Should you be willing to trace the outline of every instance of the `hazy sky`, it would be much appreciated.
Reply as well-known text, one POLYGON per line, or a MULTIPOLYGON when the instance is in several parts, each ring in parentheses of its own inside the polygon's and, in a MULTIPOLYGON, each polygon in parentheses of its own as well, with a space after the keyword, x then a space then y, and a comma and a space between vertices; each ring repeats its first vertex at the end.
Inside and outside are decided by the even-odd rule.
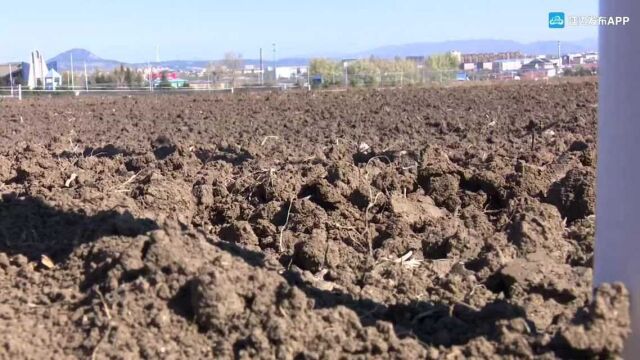
POLYGON ((27 2, 12 2, 10 16, 3 16, 0 22, 0 61, 24 60, 34 47, 42 50, 47 58, 74 47, 85 48, 104 58, 130 62, 140 62, 155 59, 156 44, 160 45, 160 60, 221 58, 226 51, 237 51, 247 58, 257 58, 260 46, 271 57, 271 43, 277 43, 278 58, 300 55, 326 55, 355 52, 379 46, 415 42, 490 38, 528 42, 540 40, 578 40, 597 37, 596 27, 573 27, 562 29, 547 29, 548 11, 563 11, 570 15, 598 15, 598 0, 537 0, 533 1, 493 0, 452 1, 448 0, 367 0, 324 0, 320 1, 278 0, 269 1, 247 0, 216 1, 212 0, 55 0, 31 0, 27 2))

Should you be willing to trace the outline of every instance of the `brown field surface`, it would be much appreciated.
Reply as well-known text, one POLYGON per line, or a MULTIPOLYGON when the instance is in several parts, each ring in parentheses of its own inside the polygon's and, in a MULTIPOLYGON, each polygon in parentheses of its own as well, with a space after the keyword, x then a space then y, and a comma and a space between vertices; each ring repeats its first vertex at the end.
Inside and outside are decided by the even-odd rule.
POLYGON ((565 83, 527 83, 446 88, 244 94, 198 94, 55 97, 0 102, 0 354, 0 358, 64 359, 85 358, 106 359, 162 358, 167 359, 234 358, 321 359, 352 358, 604 358, 618 355, 629 324, 627 292, 620 284, 605 285, 593 292, 591 286, 593 260, 597 105, 597 82, 589 81, 565 83))

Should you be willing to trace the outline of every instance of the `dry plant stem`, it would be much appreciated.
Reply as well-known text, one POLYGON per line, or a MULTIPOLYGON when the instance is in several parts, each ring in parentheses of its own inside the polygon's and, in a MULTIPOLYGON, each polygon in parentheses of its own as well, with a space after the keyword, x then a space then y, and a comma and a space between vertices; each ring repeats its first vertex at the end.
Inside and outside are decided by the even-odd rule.
POLYGON ((109 335, 111 331, 112 330, 110 322, 107 327, 107 329, 104 334, 100 339, 94 348, 91 355, 91 360, 95 360, 97 352, 97 351, 99 347, 109 335))
POLYGON ((133 175, 127 180, 121 184, 114 186, 108 190, 112 190, 116 189, 121 188, 131 183, 142 171, 142 170, 137 173, 133 175))
POLYGON ((375 204, 378 198, 382 193, 378 192, 375 197, 373 201, 374 202, 369 203, 365 210, 365 226, 366 238, 369 251, 369 255, 373 258, 373 253, 372 242, 370 234, 369 223, 368 215, 369 209, 373 207, 375 204))
POLYGON ((97 289, 96 291, 100 299, 103 306, 103 309, 109 321, 112 319, 110 312, 105 299, 101 292, 97 289))
POLYGON ((261 146, 264 146, 268 139, 273 139, 277 140, 278 138, 278 136, 272 135, 268 136, 265 136, 261 143, 261 146))
POLYGON ((533 152, 535 148, 535 140, 536 136, 535 135, 535 131, 532 131, 531 136, 532 137, 531 140, 531 151, 533 152))
POLYGON ((100 339, 92 351, 91 358, 93 360, 96 358, 97 351, 100 346, 105 340, 109 335, 112 329, 111 321, 112 319, 109 308, 103 295, 99 289, 96 289, 96 292, 98 295, 102 304, 103 310, 108 320, 107 327, 105 332, 100 339))
POLYGON ((280 252, 284 251, 283 250, 283 239, 284 231, 287 227, 290 215, 291 207, 292 207, 293 199, 290 199, 285 222, 280 231, 279 242, 278 247, 280 252))

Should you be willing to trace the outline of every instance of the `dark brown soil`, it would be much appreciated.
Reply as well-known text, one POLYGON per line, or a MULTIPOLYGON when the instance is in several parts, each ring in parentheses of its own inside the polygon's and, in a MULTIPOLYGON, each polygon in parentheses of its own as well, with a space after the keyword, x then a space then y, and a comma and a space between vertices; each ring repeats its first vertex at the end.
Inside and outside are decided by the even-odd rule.
POLYGON ((627 292, 621 284, 605 285, 591 293, 594 223, 594 185, 597 84, 589 81, 559 84, 524 83, 511 85, 378 91, 116 97, 42 98, 0 103, 0 299, 1 358, 116 358, 268 358, 297 359, 375 358, 606 358, 618 355, 629 328, 627 292))

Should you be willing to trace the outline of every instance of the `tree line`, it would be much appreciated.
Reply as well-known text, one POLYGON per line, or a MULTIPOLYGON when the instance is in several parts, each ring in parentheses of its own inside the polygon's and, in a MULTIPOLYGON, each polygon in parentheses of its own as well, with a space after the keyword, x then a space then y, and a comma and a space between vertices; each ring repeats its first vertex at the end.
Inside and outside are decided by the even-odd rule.
POLYGON ((140 87, 144 85, 147 80, 142 73, 136 70, 132 70, 130 67, 126 67, 123 65, 119 65, 121 66, 109 72, 102 72, 96 69, 90 78, 90 82, 97 85, 104 84, 110 84, 116 87, 140 87))
MULTIPOLYGON (((99 69, 95 69, 92 73, 88 75, 87 80, 89 86, 97 86, 107 88, 129 88, 142 87, 148 85, 147 80, 142 72, 123 65, 121 65, 110 71, 100 71, 99 69)), ((76 88, 81 88, 85 86, 85 80, 84 73, 77 71, 75 71, 73 75, 73 82, 76 88)), ((66 88, 70 86, 71 82, 71 71, 66 71, 61 74, 62 78, 62 88, 66 88)))
POLYGON ((452 54, 448 53, 429 56, 423 62, 403 59, 397 57, 391 60, 372 57, 368 59, 360 59, 346 62, 323 58, 311 59, 309 72, 316 83, 321 82, 323 86, 344 84, 346 80, 350 86, 376 86, 382 83, 386 85, 407 85, 429 81, 448 80, 455 78, 454 72, 459 66, 459 59, 452 54))

